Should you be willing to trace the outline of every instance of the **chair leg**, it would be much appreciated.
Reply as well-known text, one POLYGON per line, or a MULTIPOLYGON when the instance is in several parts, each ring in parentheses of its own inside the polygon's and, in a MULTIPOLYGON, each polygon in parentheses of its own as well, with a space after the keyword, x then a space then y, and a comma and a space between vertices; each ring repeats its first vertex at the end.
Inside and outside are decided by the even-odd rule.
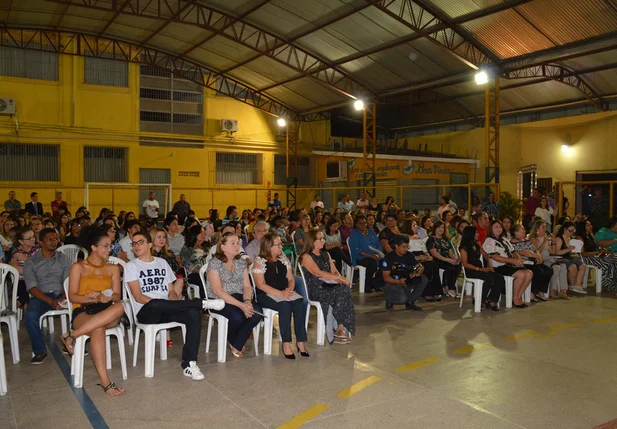
POLYGON ((19 363, 20 359, 19 343, 18 336, 18 319, 16 315, 8 317, 9 337, 11 346, 13 361, 14 365, 15 364, 19 363))
MULTIPOLYGON (((259 356, 258 344, 259 346, 260 328, 260 323, 258 323, 253 329, 253 339, 255 356, 259 356)), ((271 338, 270 336, 270 340, 271 342, 271 338)))
POLYGON ((206 353, 208 353, 210 349, 211 332, 212 330, 213 323, 213 319, 212 315, 210 315, 208 323, 207 333, 206 346, 206 353))
POLYGON ((160 352, 160 360, 167 360, 167 347, 166 343, 167 335, 167 330, 159 330, 158 333, 157 337, 159 342, 160 352))
POLYGON ((587 265, 586 267, 582 285, 583 289, 586 289, 588 286, 588 279, 591 267, 592 266, 587 265))
POLYGON ((600 294, 602 290, 602 270, 598 268, 596 268, 596 294, 600 294))
POLYGON ((366 267, 358 267, 359 269, 359 292, 361 293, 365 293, 366 272, 366 267))
POLYGON ((530 303, 531 299, 531 285, 527 287, 523 294, 523 299, 525 303, 530 303))
POLYGON ((140 336, 140 329, 136 327, 135 337, 134 342, 133 363, 133 367, 135 367, 136 366, 138 353, 140 336))
POLYGON ((106 366, 108 370, 112 368, 111 351, 111 345, 110 336, 106 336, 106 366))
POLYGON ((482 286, 483 285, 478 282, 474 285, 474 311, 477 313, 481 312, 482 302, 482 286))
POLYGON ((49 329, 49 333, 52 334, 54 333, 54 325, 55 325, 54 321, 54 317, 52 316, 46 318, 47 320, 48 325, 49 329))
POLYGON ((317 345, 324 345, 325 342, 324 338, 326 333, 325 330, 325 322, 324 318, 323 311, 320 305, 318 305, 317 308, 317 342, 316 340, 317 345))
POLYGON ((85 345, 87 336, 81 336, 77 338, 74 348, 74 359, 72 360, 73 366, 72 370, 74 373, 74 378, 73 382, 75 388, 83 388, 83 379, 84 357, 85 345))
POLYGON ((225 318, 221 318, 217 320, 218 328, 217 339, 218 343, 217 352, 218 356, 217 357, 218 362, 226 362, 226 352, 227 348, 226 346, 227 340, 228 324, 228 320, 225 318))
POLYGON ((156 336, 156 331, 151 327, 147 327, 145 333, 145 377, 150 378, 154 377, 154 362, 155 358, 156 336))
POLYGON ((63 313, 60 317, 61 324, 62 334, 65 335, 68 333, 67 324, 68 319, 68 315, 64 314, 63 313))
POLYGON ((0 334, 0 396, 4 396, 8 392, 8 388, 6 375, 6 371, 4 355, 4 351, 2 339, 0 334))
POLYGON ((273 316, 269 315, 264 321, 264 337, 263 341, 264 345, 264 355, 271 355, 272 351, 272 344, 273 322, 273 316))
POLYGON ((463 286, 462 290, 460 294, 460 299, 459 308, 462 308, 463 301, 467 288, 467 284, 468 282, 465 278, 463 281, 463 286))
POLYGON ((512 277, 504 276, 506 293, 506 308, 508 309, 512 308, 513 296, 513 279, 512 277))
POLYGON ((305 330, 308 330, 309 319, 310 315, 310 310, 312 306, 310 304, 308 305, 307 305, 305 321, 305 330))
POLYGON ((127 372, 126 359, 125 350, 124 337, 125 336, 121 335, 120 336, 116 336, 118 342, 118 346, 120 357, 121 367, 123 380, 127 380, 127 372))

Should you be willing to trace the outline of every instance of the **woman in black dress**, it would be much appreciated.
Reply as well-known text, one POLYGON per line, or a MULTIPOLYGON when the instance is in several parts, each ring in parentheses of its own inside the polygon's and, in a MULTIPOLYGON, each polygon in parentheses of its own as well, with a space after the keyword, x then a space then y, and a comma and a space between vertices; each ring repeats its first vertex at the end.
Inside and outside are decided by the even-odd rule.
POLYGON ((443 221, 437 221, 433 226, 431 235, 427 241, 426 246, 430 254, 436 262, 439 268, 446 271, 443 273, 442 286, 445 292, 452 297, 456 297, 456 282, 460 269, 460 259, 455 253, 450 242, 447 238, 445 230, 445 225, 443 221))
POLYGON ((355 335, 355 314, 354 307, 349 286, 350 282, 338 272, 328 252, 324 250, 325 242, 324 232, 318 230, 311 230, 306 235, 306 239, 303 251, 300 256, 300 262, 305 275, 308 296, 310 300, 320 302, 325 319, 326 327, 330 326, 329 320, 331 315, 334 320, 334 329, 325 329, 329 341, 339 344, 348 344, 351 340, 351 335, 355 335))
POLYGON ((465 269, 466 278, 483 279, 482 299, 486 304, 487 309, 494 311, 498 311, 497 303, 499 302, 500 296, 505 290, 505 281, 503 275, 496 273, 489 262, 489 255, 477 244, 478 236, 476 227, 468 226, 463 230, 460 247, 459 248, 462 265, 465 269), (483 262, 481 257, 484 258, 483 262))
POLYGON ((264 236, 261 242, 259 257, 257 256, 253 265, 252 272, 257 290, 257 302, 263 307, 278 311, 279 315, 279 327, 282 340, 283 353, 287 359, 295 359, 291 344, 292 339, 291 330, 291 320, 293 314, 296 345, 301 356, 309 357, 305 344, 307 337, 305 326, 305 314, 306 310, 301 296, 295 290, 295 281, 289 261, 283 254, 281 238, 271 232, 264 236))

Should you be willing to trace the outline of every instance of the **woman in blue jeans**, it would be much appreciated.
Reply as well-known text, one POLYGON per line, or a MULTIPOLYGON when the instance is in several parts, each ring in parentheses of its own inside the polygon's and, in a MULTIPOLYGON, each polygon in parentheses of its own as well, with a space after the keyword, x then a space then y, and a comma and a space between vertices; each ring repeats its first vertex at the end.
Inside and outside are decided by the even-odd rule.
POLYGON ((296 359, 291 344, 292 339, 291 330, 291 319, 293 314, 296 343, 299 353, 304 357, 309 357, 305 344, 307 337, 305 326, 306 307, 303 302, 303 298, 295 290, 295 280, 292 274, 290 262, 283 256, 281 238, 271 233, 264 236, 261 242, 260 253, 254 262, 252 271, 257 291, 257 300, 262 306, 279 312, 279 323, 283 353, 287 359, 296 359))
POLYGON ((228 319, 228 341, 230 350, 235 357, 242 358, 245 350, 244 346, 253 329, 261 321, 261 316, 257 315, 254 310, 261 312, 261 308, 252 303, 252 287, 249 279, 247 265, 244 259, 240 258, 240 246, 239 239, 235 232, 225 232, 219 241, 216 252, 208 264, 206 289, 209 299, 216 298, 222 299, 226 305, 222 310, 213 312, 220 314, 228 319))

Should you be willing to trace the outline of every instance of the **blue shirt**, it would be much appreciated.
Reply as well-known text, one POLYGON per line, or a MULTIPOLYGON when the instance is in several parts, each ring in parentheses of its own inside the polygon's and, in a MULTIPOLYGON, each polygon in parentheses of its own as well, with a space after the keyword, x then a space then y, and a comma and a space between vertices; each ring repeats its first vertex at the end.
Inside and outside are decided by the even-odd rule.
POLYGON ((351 252, 352 260, 352 265, 357 265, 357 260, 365 258, 361 253, 374 254, 373 250, 370 250, 369 246, 377 249, 383 251, 380 241, 374 231, 370 229, 367 230, 369 236, 366 236, 356 229, 354 229, 349 238, 349 248, 351 252))

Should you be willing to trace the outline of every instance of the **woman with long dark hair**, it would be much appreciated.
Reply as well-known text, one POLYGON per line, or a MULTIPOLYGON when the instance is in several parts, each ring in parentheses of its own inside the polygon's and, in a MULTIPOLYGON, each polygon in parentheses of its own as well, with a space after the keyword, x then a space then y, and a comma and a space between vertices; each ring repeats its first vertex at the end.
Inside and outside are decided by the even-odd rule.
POLYGON ((540 299, 547 302, 549 286, 553 273, 552 269, 543 264, 543 258, 530 240, 526 238, 526 231, 522 224, 517 224, 511 227, 512 236, 511 243, 515 252, 521 256, 527 268, 533 272, 533 279, 531 285, 531 300, 537 303, 540 299))
POLYGON ((593 225, 588 221, 579 221, 576 225, 576 238, 583 242, 583 246, 581 255, 584 263, 598 268, 602 270, 602 289, 609 291, 617 291, 617 258, 607 250, 599 247, 596 242, 593 233, 593 225))
POLYGON ((497 304, 505 290, 505 281, 503 275, 495 272, 489 261, 489 256, 478 243, 478 235, 476 227, 468 226, 463 230, 461 238, 461 243, 459 248, 462 266, 465 268, 466 277, 483 280, 482 299, 488 309, 494 311, 498 311, 497 304))
MULTIPOLYGON (((331 218, 326 226, 324 233, 325 239, 326 239, 325 248, 328 252, 334 261, 338 271, 342 273, 342 265, 344 261, 347 265, 351 265, 351 261, 347 252, 346 251, 347 247, 345 243, 342 243, 339 228, 340 224, 336 218, 331 218)), ((295 235, 297 235, 299 230, 297 230, 295 235)), ((299 247, 301 252, 303 247, 299 247)))
POLYGON ((458 275, 460 271, 460 260, 454 251, 451 244, 446 235, 444 222, 438 220, 434 225, 430 236, 427 241, 426 246, 433 259, 437 263, 439 268, 445 270, 442 279, 442 286, 445 294, 446 293, 451 297, 456 297, 456 283, 458 275))
POLYGON ((562 257, 562 262, 566 265, 568 272, 568 280, 570 290, 580 293, 587 293, 583 290, 582 285, 586 269, 586 266, 579 254, 571 254, 576 248, 571 241, 575 235, 576 229, 574 222, 565 221, 556 234, 551 249, 551 254, 562 257))
POLYGON ((180 258, 185 269, 188 274, 187 279, 187 283, 198 285, 200 289, 202 298, 204 295, 204 286, 199 275, 200 269, 206 264, 208 256, 209 248, 206 243, 205 238, 205 234, 202 226, 197 223, 190 228, 187 234, 185 242, 180 254, 180 258))

